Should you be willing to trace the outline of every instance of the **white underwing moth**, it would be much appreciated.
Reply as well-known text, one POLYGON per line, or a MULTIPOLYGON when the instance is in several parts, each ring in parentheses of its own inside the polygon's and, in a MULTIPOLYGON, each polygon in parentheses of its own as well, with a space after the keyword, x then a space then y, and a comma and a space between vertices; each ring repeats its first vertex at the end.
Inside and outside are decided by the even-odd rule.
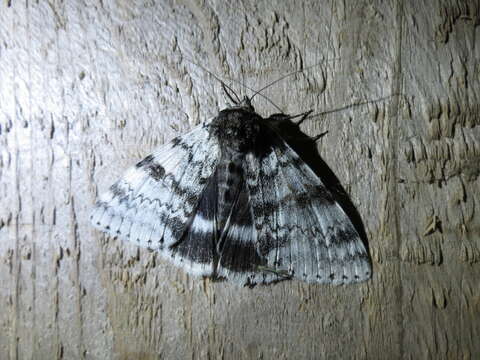
POLYGON ((244 285, 265 284, 293 278, 314 283, 346 284, 368 280, 371 276, 371 263, 366 249, 357 231, 331 191, 326 188, 321 180, 276 131, 271 124, 280 118, 284 120, 294 118, 281 113, 264 119, 254 111, 250 98, 235 99, 229 96, 235 105, 221 111, 214 118, 199 125, 189 132, 156 149, 153 153, 132 167, 105 193, 99 197, 91 216, 92 225, 113 237, 119 237, 158 252, 183 270, 194 275, 228 280, 244 285))

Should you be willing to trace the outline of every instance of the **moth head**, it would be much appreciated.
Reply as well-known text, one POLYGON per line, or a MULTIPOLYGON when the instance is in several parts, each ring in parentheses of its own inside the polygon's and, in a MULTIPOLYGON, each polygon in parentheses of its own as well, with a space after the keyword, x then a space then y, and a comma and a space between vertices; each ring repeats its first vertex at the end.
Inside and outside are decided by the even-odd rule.
POLYGON ((244 96, 243 100, 240 102, 238 106, 246 111, 248 111, 254 113, 255 113, 255 111, 251 103, 251 99, 249 97, 245 96, 244 96))
POLYGON ((255 113, 255 110, 251 103, 251 99, 246 96, 244 96, 244 98, 240 101, 235 102, 234 105, 228 107, 230 108, 227 109, 241 109, 241 110, 253 113, 255 113))
POLYGON ((226 96, 227 96, 233 104, 227 108, 232 109, 240 109, 254 113, 255 112, 253 106, 251 105, 251 101, 253 98, 253 96, 250 98, 246 96, 245 95, 241 101, 240 99, 236 92, 230 87, 223 82, 222 83, 222 87, 226 96))

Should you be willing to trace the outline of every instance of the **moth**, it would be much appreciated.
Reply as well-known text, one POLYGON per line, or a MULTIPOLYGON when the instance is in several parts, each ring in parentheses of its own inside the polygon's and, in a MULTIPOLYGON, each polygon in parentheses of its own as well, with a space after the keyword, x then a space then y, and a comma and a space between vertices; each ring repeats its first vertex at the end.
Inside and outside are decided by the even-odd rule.
MULTIPOLYGON (((132 167, 98 199, 91 216, 92 225, 111 236, 122 238, 155 251, 189 274, 217 279, 226 279, 242 285, 266 284, 289 279, 296 279, 312 283, 346 284, 368 280, 371 275, 371 263, 366 249, 357 231, 333 195, 320 179, 286 142, 271 124, 281 120, 290 120, 295 117, 279 113, 264 119, 256 113, 250 98, 234 98, 224 89, 234 104, 219 112, 217 116, 199 125, 189 132, 162 146, 132 167)), ((310 113, 304 113, 302 119, 310 113)))

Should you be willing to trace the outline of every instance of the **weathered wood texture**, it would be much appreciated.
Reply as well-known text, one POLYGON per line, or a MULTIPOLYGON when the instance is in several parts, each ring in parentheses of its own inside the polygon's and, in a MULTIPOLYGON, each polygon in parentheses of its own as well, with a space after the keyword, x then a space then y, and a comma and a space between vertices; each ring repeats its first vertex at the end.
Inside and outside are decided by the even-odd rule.
MULTIPOLYGON (((477 1, 265 1, 241 0, 230 6, 222 1, 31 1, 3 0, 0 7, 0 359, 204 359, 327 359, 421 359, 478 359, 480 355, 480 28, 480 8, 477 1), (370 282, 345 288, 292 282, 248 289, 191 278, 155 256, 128 243, 106 238, 89 226, 88 214, 97 192, 102 191, 129 166, 158 145, 187 130, 225 105, 217 80, 187 60, 197 62, 222 78, 235 78, 255 89, 292 71, 318 64, 271 87, 263 93, 288 113, 331 110, 357 103, 370 102, 307 121, 302 128, 310 136, 329 131, 318 143, 318 151, 345 188, 362 219, 374 263, 374 277, 370 282)), ((255 97, 255 108, 264 115, 277 111, 261 97, 255 97)), ((249 92, 235 83, 240 93, 249 92)))

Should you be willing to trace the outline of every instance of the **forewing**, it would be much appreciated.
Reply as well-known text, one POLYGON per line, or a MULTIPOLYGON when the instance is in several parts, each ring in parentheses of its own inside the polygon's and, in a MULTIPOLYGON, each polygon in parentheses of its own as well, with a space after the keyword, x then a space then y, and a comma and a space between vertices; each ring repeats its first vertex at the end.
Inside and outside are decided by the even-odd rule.
POLYGON ((181 267, 188 272, 194 275, 210 276, 215 274, 215 265, 216 247, 214 242, 216 230, 216 213, 218 194, 218 188, 215 173, 210 178, 207 186, 203 191, 198 205, 181 238, 175 243, 170 246, 170 258, 177 266, 181 267))
MULTIPOLYGON (((242 177, 238 187, 235 191, 235 199, 229 216, 220 238, 218 247, 219 259, 217 269, 218 276, 223 277, 240 284, 252 284, 263 281, 261 268, 267 264, 266 258, 262 257, 258 251, 257 242, 257 233, 254 227, 253 214, 250 201, 250 197, 246 183, 242 177)), ((267 272, 266 277, 270 276, 267 272)))
POLYGON ((184 234, 186 229, 192 222, 203 192, 215 170, 219 157, 220 150, 216 139, 209 134, 208 122, 186 134, 159 148, 126 172, 122 179, 118 181, 105 193, 99 197, 91 216, 92 223, 98 228, 112 236, 117 236, 153 250, 159 250, 162 255, 172 259, 171 246, 179 242, 184 234))
POLYGON ((257 245, 261 256, 267 259, 266 267, 277 273, 286 273, 295 278, 309 282, 317 282, 338 284, 356 282, 366 280, 371 277, 371 265, 366 249, 353 225, 333 196, 314 173, 277 134, 270 136, 271 146, 264 147, 262 154, 252 154, 248 156, 246 165, 247 173, 247 181, 257 237, 257 245))

